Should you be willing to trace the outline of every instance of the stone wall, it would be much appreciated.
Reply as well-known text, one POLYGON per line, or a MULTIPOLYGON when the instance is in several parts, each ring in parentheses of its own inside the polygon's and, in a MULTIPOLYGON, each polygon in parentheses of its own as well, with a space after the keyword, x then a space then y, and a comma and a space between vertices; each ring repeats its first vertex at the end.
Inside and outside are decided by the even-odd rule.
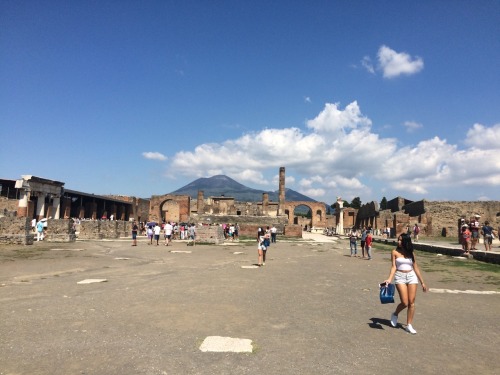
POLYGON ((78 238, 86 240, 91 239, 97 240, 104 239, 117 239, 121 237, 131 237, 132 222, 116 220, 111 221, 107 220, 87 220, 85 221, 81 221, 78 227, 78 238))
POLYGON ((47 222, 47 227, 45 233, 45 241, 52 242, 72 242, 76 241, 76 237, 75 230, 72 219, 48 219, 47 222))
POLYGON ((210 226, 204 225, 206 226, 196 226, 196 241, 199 242, 206 243, 219 244, 224 243, 225 237, 224 239, 224 234, 221 226, 210 226))
POLYGON ((32 245, 34 240, 34 235, 32 231, 31 224, 31 220, 25 217, 0 217, 0 244, 13 244, 32 245))
POLYGON ((9 199, 5 197, 0 197, 0 217, 5 216, 7 216, 12 217, 17 215, 17 210, 19 201, 15 199, 9 199))

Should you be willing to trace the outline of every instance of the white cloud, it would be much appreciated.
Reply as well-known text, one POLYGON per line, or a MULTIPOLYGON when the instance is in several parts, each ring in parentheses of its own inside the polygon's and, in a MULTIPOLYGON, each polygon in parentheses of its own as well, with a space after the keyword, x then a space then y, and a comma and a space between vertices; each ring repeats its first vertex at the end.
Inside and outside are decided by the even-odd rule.
POLYGON ((424 63, 422 58, 418 57, 413 58, 408 54, 404 52, 399 53, 384 45, 379 48, 378 57, 379 65, 383 72, 383 76, 386 78, 392 78, 397 77, 403 74, 410 75, 420 72, 424 67, 424 63))
POLYGON ((301 194, 303 194, 312 198, 313 198, 317 197, 321 199, 325 194, 325 190, 320 188, 321 189, 308 189, 301 191, 301 194))
POLYGON ((345 132, 351 129, 355 129, 359 127, 367 127, 371 126, 371 120, 362 115, 357 102, 355 101, 346 106, 344 110, 339 109, 339 103, 331 104, 327 103, 324 109, 315 119, 307 121, 307 126, 317 132, 333 132, 331 133, 345 132))
POLYGON ((500 123, 488 128, 486 126, 476 123, 467 133, 465 143, 473 147, 483 149, 497 149, 500 144, 500 123))
POLYGON ((413 121, 407 121, 403 124, 406 128, 407 132, 409 132, 409 133, 417 131, 419 129, 423 128, 423 125, 417 122, 413 121))
POLYGON ((327 103, 322 111, 313 119, 308 121, 306 130, 292 127, 283 129, 267 129, 242 135, 222 143, 202 144, 191 151, 180 152, 173 156, 167 172, 172 176, 206 177, 218 174, 225 174, 242 182, 250 182, 250 186, 260 185, 271 186, 271 190, 277 190, 279 176, 277 172, 280 166, 286 166, 286 187, 297 185, 299 191, 316 199, 331 203, 337 196, 350 197, 371 195, 374 191, 379 195, 411 195, 423 197, 434 189, 446 189, 453 191, 460 187, 480 187, 482 191, 469 198, 493 194, 486 189, 500 186, 500 145, 498 141, 500 124, 490 127, 476 124, 469 130, 467 143, 473 147, 462 149, 438 137, 421 141, 416 146, 398 147, 395 138, 383 138, 372 131, 370 119, 362 114, 357 102, 352 102, 343 109, 337 104, 327 103), (489 136, 493 141, 482 148, 484 140, 483 136, 489 136))
POLYGON ((375 69, 370 57, 365 55, 361 61, 362 66, 370 73, 373 74, 375 74, 375 69))
POLYGON ((162 161, 167 160, 167 157, 161 153, 157 152, 143 152, 142 155, 144 158, 154 160, 158 160, 162 161))

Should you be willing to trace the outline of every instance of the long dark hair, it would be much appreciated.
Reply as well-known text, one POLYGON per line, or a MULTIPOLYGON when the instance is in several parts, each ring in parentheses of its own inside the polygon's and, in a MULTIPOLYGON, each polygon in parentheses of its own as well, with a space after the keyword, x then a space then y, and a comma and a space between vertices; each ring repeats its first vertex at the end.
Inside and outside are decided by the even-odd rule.
POLYGON ((397 249, 404 255, 405 258, 411 258, 413 262, 415 261, 414 256, 414 248, 411 240, 411 236, 407 234, 402 234, 400 235, 402 238, 401 245, 402 246, 397 249))

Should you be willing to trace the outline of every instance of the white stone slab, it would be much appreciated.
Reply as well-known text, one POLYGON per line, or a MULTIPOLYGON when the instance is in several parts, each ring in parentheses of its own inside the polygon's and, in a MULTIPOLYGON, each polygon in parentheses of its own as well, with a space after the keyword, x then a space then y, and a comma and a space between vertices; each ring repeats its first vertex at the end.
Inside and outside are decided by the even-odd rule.
POLYGON ((59 248, 55 248, 53 249, 49 249, 52 251, 82 251, 85 249, 65 249, 59 248))
POLYGON ((192 253, 192 251, 187 251, 177 250, 173 250, 169 252, 174 253, 192 253))
POLYGON ((237 255, 242 254, 244 254, 244 252, 233 252, 233 254, 237 255))
POLYGON ((77 284, 87 284, 96 283, 107 282, 107 279, 87 279, 77 282, 77 284))
POLYGON ((129 260, 132 258, 122 257, 118 257, 113 259, 117 260, 129 260))
POLYGON ((246 269, 255 269, 260 268, 259 266, 255 265, 252 265, 248 266, 241 266, 241 268, 246 269))
POLYGON ((464 290, 457 290, 443 289, 429 288, 429 292, 440 293, 461 294, 468 294, 485 295, 489 295, 500 294, 500 292, 494 291, 484 291, 464 290))
POLYGON ((209 336, 204 340, 199 349, 203 352, 224 352, 247 353, 251 353, 253 349, 252 340, 248 339, 234 338, 229 337, 213 336, 209 336))

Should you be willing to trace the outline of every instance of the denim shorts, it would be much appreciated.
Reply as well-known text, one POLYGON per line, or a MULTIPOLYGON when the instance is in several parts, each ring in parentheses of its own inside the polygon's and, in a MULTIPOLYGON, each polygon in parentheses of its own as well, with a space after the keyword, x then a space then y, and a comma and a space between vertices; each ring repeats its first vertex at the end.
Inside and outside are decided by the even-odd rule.
POLYGON ((396 271, 394 280, 395 284, 418 284, 418 279, 416 273, 413 271, 407 272, 396 271))

